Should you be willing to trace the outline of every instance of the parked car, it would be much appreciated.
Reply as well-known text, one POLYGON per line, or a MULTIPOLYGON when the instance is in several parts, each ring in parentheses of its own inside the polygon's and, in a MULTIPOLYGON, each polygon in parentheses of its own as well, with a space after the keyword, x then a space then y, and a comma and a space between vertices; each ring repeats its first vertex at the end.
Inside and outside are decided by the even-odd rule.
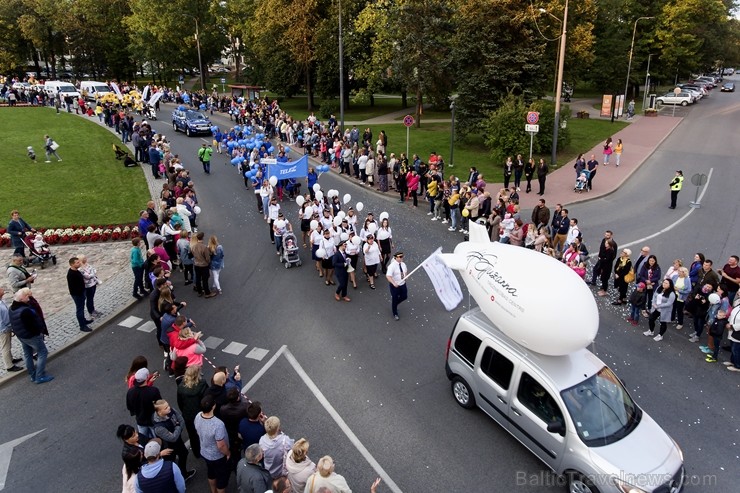
POLYGON ((669 92, 657 98, 657 102, 661 104, 668 105, 679 105, 686 106, 695 102, 694 97, 690 93, 686 92, 681 92, 678 94, 674 94, 673 92, 669 92))
POLYGON ((735 73, 735 69, 733 68, 725 68, 723 71, 723 75, 726 75, 731 76, 735 73))
POLYGON ((704 95, 704 90, 697 86, 693 86, 685 84, 680 84, 676 86, 681 88, 682 92, 688 92, 693 96, 695 101, 699 101, 704 95))
POLYGON ((183 110, 175 109, 172 114, 172 121, 174 132, 179 130, 185 132, 187 136, 191 136, 199 134, 211 134, 212 123, 207 116, 200 112, 192 110, 183 110))
POLYGON ((726 82, 721 88, 721 92, 734 92, 735 88, 735 84, 732 82, 726 82))
POLYGON ((682 452, 678 444, 634 401, 618 376, 595 355, 585 348, 562 356, 545 356, 525 348, 507 336, 477 308, 459 317, 447 344, 445 371, 451 382, 452 395, 460 406, 467 409, 478 407, 518 440, 548 467, 568 482, 567 491, 574 493, 679 493, 682 489, 686 478, 682 452))
POLYGON ((716 79, 714 77, 710 76, 702 76, 697 78, 694 80, 707 82, 712 88, 716 87, 717 83, 716 79))
POLYGON ((692 89, 697 91, 703 96, 707 96, 710 92, 706 89, 705 84, 701 83, 689 83, 687 84, 678 84, 677 87, 682 88, 692 89))

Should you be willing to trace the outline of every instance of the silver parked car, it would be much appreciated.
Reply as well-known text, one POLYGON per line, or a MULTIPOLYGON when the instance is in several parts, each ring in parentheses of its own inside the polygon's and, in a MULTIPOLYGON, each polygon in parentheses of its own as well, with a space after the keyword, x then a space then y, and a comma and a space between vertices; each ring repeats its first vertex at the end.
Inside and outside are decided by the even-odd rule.
POLYGON ((695 102, 695 98, 690 93, 681 91, 678 95, 673 92, 670 92, 658 97, 656 100, 658 103, 666 105, 679 105, 686 106, 695 102))
POLYGON ((645 412, 635 403, 618 377, 597 357, 585 348, 563 356, 545 356, 524 348, 505 335, 477 308, 459 318, 448 342, 446 361, 446 373, 451 382, 453 396, 459 405, 469 409, 477 406, 510 433, 557 474, 567 479, 569 493, 679 493, 683 488, 685 477, 682 452, 676 442, 645 412))

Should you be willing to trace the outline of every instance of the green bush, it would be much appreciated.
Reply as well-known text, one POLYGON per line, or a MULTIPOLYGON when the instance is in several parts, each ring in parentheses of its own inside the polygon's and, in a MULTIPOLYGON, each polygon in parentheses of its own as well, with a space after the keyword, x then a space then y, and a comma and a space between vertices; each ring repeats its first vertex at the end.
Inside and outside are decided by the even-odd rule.
POLYGON ((336 114, 339 110, 339 102, 336 100, 325 100, 321 102, 319 112, 322 119, 328 119, 332 114, 336 114))

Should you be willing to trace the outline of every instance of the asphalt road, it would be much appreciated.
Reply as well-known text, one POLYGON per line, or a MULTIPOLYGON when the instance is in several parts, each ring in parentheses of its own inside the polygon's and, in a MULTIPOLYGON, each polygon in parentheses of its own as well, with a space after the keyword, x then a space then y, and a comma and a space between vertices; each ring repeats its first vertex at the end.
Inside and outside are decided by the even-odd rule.
MULTIPOLYGON (((279 264, 252 194, 224 156, 215 156, 210 177, 203 175, 194 156, 202 140, 173 133, 164 110, 154 128, 163 130, 193 172, 203 211, 198 225, 208 234, 216 233, 226 250, 226 267, 221 277, 224 294, 208 301, 180 286, 177 296, 191 303, 187 310, 207 336, 225 339, 206 355, 217 364, 240 365, 246 381, 253 377, 287 346, 247 392, 251 398, 262 401, 267 413, 280 416, 286 434, 310 439, 312 460, 331 454, 354 491, 367 491, 379 468, 405 492, 450 491, 496 491, 555 492, 563 489, 548 482, 541 464, 521 445, 479 411, 465 411, 454 402, 444 372, 444 348, 456 318, 470 306, 470 299, 451 313, 444 310, 423 273, 409 281, 409 300, 401 305, 401 322, 392 321, 387 284, 381 278, 374 292, 361 280, 357 291, 350 289, 351 303, 337 303, 315 271, 307 252, 302 251, 303 266, 287 270, 279 264), (231 341, 247 345, 238 355, 223 351, 231 341), (254 347, 267 350, 262 361, 245 357, 254 347), (528 484, 517 483, 525 473, 528 484)), ((133 422, 125 409, 123 377, 134 355, 145 354, 153 368, 162 361, 152 333, 137 330, 148 318, 148 307, 139 303, 80 345, 53 359, 47 367, 56 380, 43 386, 31 385, 25 377, 0 388, 4 414, 0 421, 0 444, 43 430, 14 449, 4 490, 15 492, 111 492, 120 489, 120 444, 114 436, 117 424, 133 422), (142 320, 130 329, 116 325, 131 315, 142 320)), ((594 252, 604 229, 612 229, 620 246, 669 227, 686 212, 693 194, 687 181, 675 211, 668 210, 668 183, 675 169, 682 168, 686 176, 715 168, 701 207, 673 228, 648 242, 666 268, 675 256, 689 260, 695 251, 703 251, 722 265, 738 245, 734 184, 739 181, 733 159, 740 151, 733 137, 740 115, 740 100, 736 95, 716 93, 692 109, 683 123, 626 186, 607 198, 571 207, 571 217, 578 217, 589 247, 594 252)), ((674 327, 659 345, 623 321, 624 313, 600 299, 601 329, 593 349, 625 380, 637 402, 675 438, 684 450, 688 472, 706 484, 687 486, 686 492, 737 492, 738 473, 737 376, 705 361, 699 351, 674 327)), ((417 211, 328 174, 319 180, 324 190, 335 188, 366 204, 363 213, 388 211, 397 247, 405 251, 408 266, 414 266, 438 247, 450 252, 461 237, 428 220, 423 201, 417 211)), ((207 491, 204 464, 191 458, 199 472, 188 491, 207 491)), ((164 396, 174 402, 175 383, 165 377, 157 383, 164 396)), ((283 203, 291 218, 296 204, 283 203)))

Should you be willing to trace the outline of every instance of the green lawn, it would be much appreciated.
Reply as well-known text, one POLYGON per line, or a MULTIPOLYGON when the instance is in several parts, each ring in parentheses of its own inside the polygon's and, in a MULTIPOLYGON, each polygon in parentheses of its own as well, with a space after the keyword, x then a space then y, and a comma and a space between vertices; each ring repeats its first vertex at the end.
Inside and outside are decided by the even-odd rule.
MULTIPOLYGON (((571 145, 558 154, 558 164, 563 165, 569 161, 576 158, 579 153, 586 152, 602 141, 625 127, 628 123, 585 119, 569 119, 568 124, 571 134, 571 145)), ((451 172, 466 174, 469 167, 474 166, 485 175, 487 181, 503 181, 503 163, 493 163, 489 152, 484 145, 482 135, 469 136, 464 142, 456 141, 454 149, 454 168, 448 168, 446 175, 451 172)), ((409 132, 409 151, 411 155, 418 154, 423 160, 427 160, 432 150, 442 155, 446 163, 450 164, 450 123, 436 123, 426 124, 422 123, 421 128, 412 127, 409 132)), ((406 151, 406 128, 401 124, 370 125, 375 140, 380 131, 384 130, 388 136, 389 145, 387 151, 399 154, 406 151)), ((535 158, 543 157, 549 161, 549 155, 543 156, 536 155, 535 158)), ((526 156, 529 149, 522 149, 522 154, 526 156)))
MULTIPOLYGON (((345 109, 345 121, 362 121, 397 111, 402 110, 401 99, 399 98, 376 97, 374 107, 367 104, 358 104, 350 102, 350 106, 345 109)), ((307 108, 307 100, 306 96, 296 96, 287 98, 267 92, 268 97, 278 99, 281 108, 286 111, 295 118, 303 120, 309 115, 307 108)), ((322 103, 322 99, 316 98, 314 102, 316 107, 315 114, 320 115, 319 109, 322 103)), ((407 109, 410 114, 414 114, 414 102, 410 97, 408 101, 409 106, 407 109)), ((336 105, 337 110, 335 115, 339 120, 339 109, 338 111, 339 99, 333 100, 336 105)))
POLYGON ((121 161, 116 161, 111 145, 121 141, 116 135, 84 117, 63 113, 56 115, 54 108, 0 108, 0 132, 3 142, 3 152, 0 156, 0 212, 8 218, 11 209, 18 209, 25 220, 35 227, 66 227, 72 225, 100 225, 130 223, 138 221, 138 213, 150 198, 141 167, 124 168, 121 161), (52 163, 45 163, 44 134, 50 134, 60 145, 58 152, 63 161, 59 163, 52 157, 52 163), (26 156, 28 146, 33 146, 37 156, 36 164, 26 156))

